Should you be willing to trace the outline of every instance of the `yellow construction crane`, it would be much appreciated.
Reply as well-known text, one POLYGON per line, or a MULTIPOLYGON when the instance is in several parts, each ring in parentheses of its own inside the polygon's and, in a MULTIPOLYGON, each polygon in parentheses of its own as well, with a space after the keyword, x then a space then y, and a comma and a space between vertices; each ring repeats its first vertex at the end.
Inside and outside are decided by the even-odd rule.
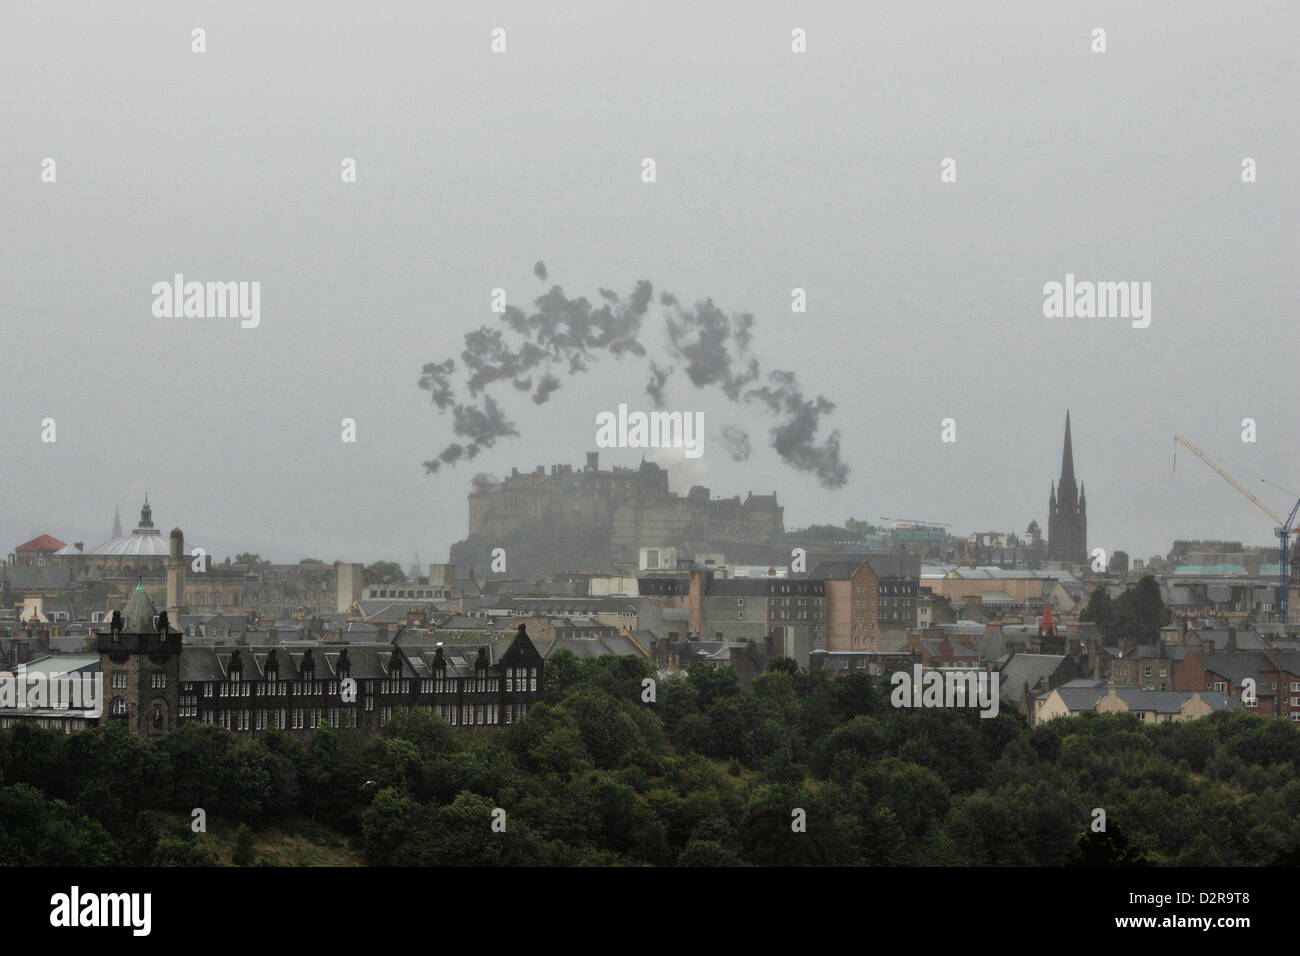
MULTIPOLYGON (((1275 522, 1275 532, 1280 542, 1280 586, 1278 594, 1279 617, 1284 628, 1287 623, 1288 613, 1289 571, 1289 537, 1293 529, 1297 513, 1300 509, 1300 499, 1296 503, 1288 517, 1284 519, 1268 507, 1207 454, 1182 436, 1175 436, 1175 444, 1180 443, 1216 472, 1235 489, 1255 505, 1275 522)), ((1176 447, 1174 463, 1176 469, 1176 447)))

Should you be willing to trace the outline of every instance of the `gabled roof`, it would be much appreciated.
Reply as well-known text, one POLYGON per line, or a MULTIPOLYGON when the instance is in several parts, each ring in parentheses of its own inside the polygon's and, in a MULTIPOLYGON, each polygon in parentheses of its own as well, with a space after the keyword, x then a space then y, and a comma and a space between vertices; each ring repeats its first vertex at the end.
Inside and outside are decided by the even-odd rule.
POLYGON ((1271 696, 1272 692, 1264 682, 1258 681, 1259 672, 1274 669, 1266 653, 1255 651, 1238 651, 1234 652, 1202 653, 1200 657, 1206 670, 1219 676, 1227 678, 1234 686, 1242 686, 1243 681, 1248 678, 1257 680, 1257 696, 1271 696))
POLYGON ((1041 684, 1045 685, 1057 671, 1066 659, 1065 655, 1013 653, 1000 670, 999 693, 1004 700, 1019 700, 1027 684, 1031 692, 1037 690, 1041 684))
POLYGON ((527 634, 526 625, 521 622, 518 627, 515 637, 501 658, 501 664, 508 667, 527 666, 536 666, 542 659, 541 655, 527 634))

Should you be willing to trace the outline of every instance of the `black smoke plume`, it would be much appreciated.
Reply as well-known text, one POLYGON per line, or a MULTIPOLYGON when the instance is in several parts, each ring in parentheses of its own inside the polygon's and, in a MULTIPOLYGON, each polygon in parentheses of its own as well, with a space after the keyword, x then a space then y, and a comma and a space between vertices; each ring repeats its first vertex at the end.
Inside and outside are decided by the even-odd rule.
MULTIPOLYGON (((644 327, 654 305, 653 286, 640 279, 626 297, 607 289, 599 289, 599 306, 582 297, 570 300, 557 284, 535 299, 531 313, 510 305, 495 326, 484 325, 465 334, 460 360, 464 367, 463 396, 453 386, 457 360, 450 358, 424 365, 418 385, 429 392, 439 413, 451 412, 455 440, 423 465, 431 473, 474 457, 503 438, 520 434, 492 395, 506 383, 519 392, 530 392, 533 403, 541 406, 564 384, 561 376, 578 377, 603 357, 645 359, 649 376, 645 391, 657 409, 664 407, 668 387, 679 369, 694 389, 718 388, 731 402, 763 409, 775 419, 769 432, 771 448, 794 469, 815 474, 823 486, 836 489, 846 483, 849 469, 840 456, 840 432, 834 431, 818 442, 822 419, 836 408, 825 396, 806 397, 794 372, 764 368, 753 352, 755 320, 751 313, 726 313, 709 299, 687 308, 670 292, 661 292, 658 301, 665 341, 653 356, 644 341, 644 327)), ((743 461, 751 454, 749 435, 742 429, 728 425, 721 433, 724 447, 734 460, 743 461)), ((540 260, 532 270, 539 280, 548 281, 548 270, 540 260)))

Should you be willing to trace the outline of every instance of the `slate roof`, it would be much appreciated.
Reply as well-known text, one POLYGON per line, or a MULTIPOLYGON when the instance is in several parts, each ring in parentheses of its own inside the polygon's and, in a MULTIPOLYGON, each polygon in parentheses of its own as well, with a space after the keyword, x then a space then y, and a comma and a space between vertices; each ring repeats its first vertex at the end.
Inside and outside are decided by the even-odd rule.
POLYGON ((367 623, 405 623, 408 612, 417 611, 427 606, 418 602, 406 601, 400 604, 386 601, 362 601, 361 607, 367 623))
POLYGON ((1233 685, 1240 687, 1246 678, 1257 680, 1257 696, 1272 696, 1273 692, 1258 676, 1262 670, 1272 670, 1272 665, 1265 653, 1257 651, 1240 651, 1236 652, 1202 653, 1201 659, 1206 669, 1214 674, 1227 678, 1233 685))
MULTIPOLYGON (((1180 713, 1182 708, 1192 697, 1197 695, 1215 709, 1242 709, 1241 701, 1229 695, 1212 691, 1180 691, 1176 690, 1152 691, 1129 687, 1118 687, 1110 689, 1103 686, 1091 687, 1075 687, 1068 684, 1055 689, 1070 711, 1095 711, 1098 703, 1113 690, 1117 697, 1126 704, 1131 713, 1139 711, 1170 715, 1180 713)), ((1039 694, 1038 700, 1047 699, 1048 693, 1039 694)))
POLYGON ((1070 682, 1057 688, 1053 691, 1040 694, 1037 699, 1042 700, 1048 697, 1052 693, 1059 694, 1062 701, 1070 712, 1095 710, 1097 702, 1107 695, 1108 689, 1099 682, 1087 682, 1089 686, 1073 686, 1077 682, 1070 682))
POLYGON ((437 624, 437 630, 451 630, 484 631, 496 630, 498 626, 491 618, 475 617, 470 617, 463 615, 454 615, 437 624))
MULTIPOLYGON (((180 680, 185 681, 217 681, 229 679, 231 661, 238 654, 243 680, 267 680, 268 661, 274 653, 280 681, 302 679, 304 663, 309 657, 314 664, 314 675, 316 680, 330 680, 339 678, 338 660, 345 649, 350 666, 349 675, 356 679, 387 679, 395 647, 386 643, 359 643, 337 644, 314 643, 299 647, 256 645, 233 647, 186 646, 180 657, 180 680)), ((403 678, 417 676, 416 670, 403 652, 398 651, 398 661, 403 678)))
MULTIPOLYGON (((1215 651, 1222 651, 1227 649, 1229 635, 1227 630, 1211 629, 1196 629, 1195 634, 1201 641, 1212 645, 1215 651)), ((1258 633, 1252 630, 1238 630, 1236 634, 1236 645, 1238 650, 1262 650, 1267 646, 1258 633)))
POLYGON ((1164 659, 1178 661, 1182 660, 1190 653, 1196 650, 1195 647, 1179 645, 1166 645, 1162 648, 1151 645, 1139 645, 1128 655, 1129 659, 1153 660, 1164 659))
POLYGON ((567 649, 581 659, 588 659, 610 655, 644 657, 648 657, 648 652, 643 650, 627 637, 621 634, 608 634, 603 636, 558 638, 547 645, 545 641, 532 639, 533 644, 544 658, 548 658, 561 649, 567 649))
POLYGON ((1043 688, 1066 659, 1066 655, 1055 655, 1020 653, 1014 653, 1000 669, 999 692, 1003 700, 1019 701, 1027 683, 1031 692, 1037 690, 1042 682, 1043 688))
POLYGON ((835 580, 842 581, 852 578, 862 564, 867 563, 865 559, 857 561, 823 561, 818 563, 814 569, 803 576, 810 579, 823 580, 835 580))

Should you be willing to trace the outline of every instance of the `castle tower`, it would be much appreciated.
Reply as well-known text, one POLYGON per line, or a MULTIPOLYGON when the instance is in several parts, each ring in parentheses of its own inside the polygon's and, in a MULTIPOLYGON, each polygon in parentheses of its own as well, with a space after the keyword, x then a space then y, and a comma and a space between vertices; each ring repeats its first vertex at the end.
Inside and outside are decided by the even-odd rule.
POLYGON ((1082 564, 1087 563, 1087 539, 1086 496, 1075 480, 1070 417, 1067 409, 1060 479, 1052 485, 1049 506, 1048 561, 1082 564))

